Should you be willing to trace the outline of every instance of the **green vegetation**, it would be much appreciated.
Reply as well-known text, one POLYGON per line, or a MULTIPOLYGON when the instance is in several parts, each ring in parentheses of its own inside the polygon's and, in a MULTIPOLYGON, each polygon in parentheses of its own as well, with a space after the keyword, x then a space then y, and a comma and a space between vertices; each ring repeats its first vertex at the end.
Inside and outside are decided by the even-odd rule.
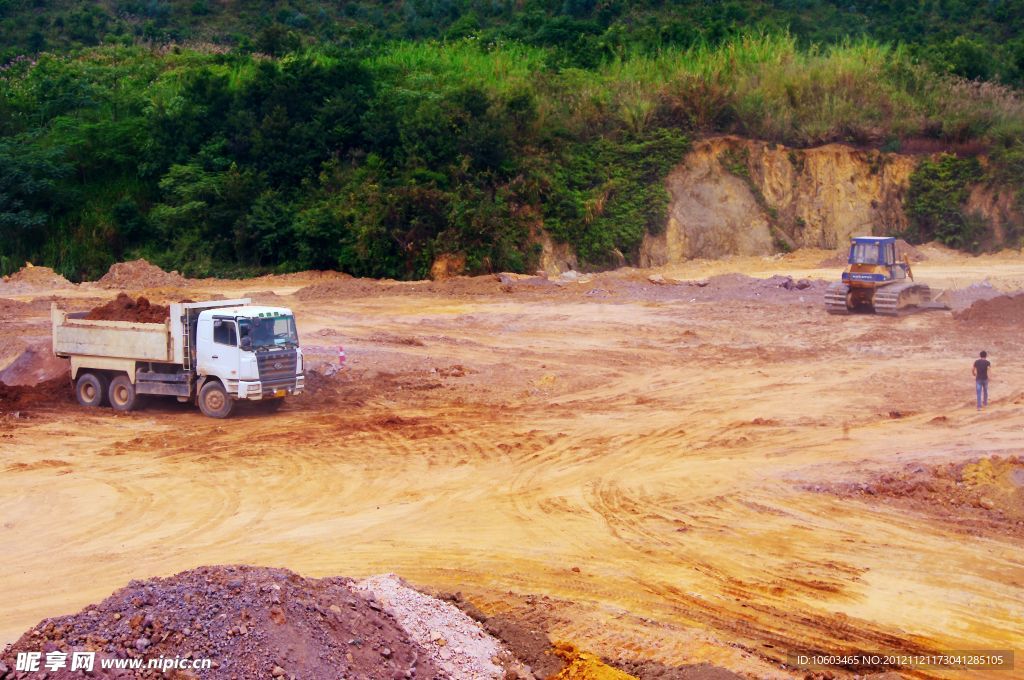
POLYGON ((202 42, 277 56, 316 44, 373 46, 395 41, 454 40, 471 37, 487 45, 516 43, 548 50, 555 65, 591 69, 611 59, 641 53, 651 55, 665 49, 686 49, 702 44, 716 45, 752 30, 792 34, 802 47, 868 38, 882 42, 906 44, 915 58, 944 73, 1021 85, 1024 79, 1024 0, 922 0, 918 2, 841 2, 837 0, 677 0, 669 3, 662 0, 521 0, 408 0, 402 3, 361 0, 331 3, 314 0, 254 0, 228 3, 209 0, 114 0, 106 2, 63 0, 0 0, 0 62, 17 55, 109 44, 121 45, 202 42))
MULTIPOLYGON (((360 275, 405 278, 424 276, 438 253, 462 253, 470 272, 534 269, 539 254, 532 235, 541 224, 556 238, 572 243, 586 268, 634 260, 644 233, 662 229, 668 197, 660 181, 696 136, 724 131, 803 147, 833 140, 885 149, 920 140, 990 150, 994 161, 978 178, 1019 187, 1024 171, 1024 108, 1014 88, 990 82, 967 82, 922 54, 941 51, 934 42, 893 46, 862 37, 809 46, 805 41, 825 28, 743 33, 739 27, 757 23, 775 27, 821 11, 844 27, 848 12, 824 2, 801 3, 801 13, 762 3, 593 4, 576 0, 514 12, 503 4, 405 3, 401 12, 372 2, 341 5, 179 2, 117 3, 113 14, 100 5, 54 2, 37 12, 19 0, 0 0, 9 56, 29 48, 18 42, 31 29, 40 32, 42 45, 66 51, 9 58, 0 75, 0 272, 11 272, 27 259, 52 266, 71 278, 95 277, 118 259, 140 256, 196 276, 332 267, 360 275), (134 44, 173 39, 203 41, 181 46, 134 44)), ((922 170, 916 184, 918 232, 971 247, 944 218, 927 211, 929 178, 922 170)), ((995 62, 988 76, 1018 83, 1006 46, 984 52, 995 62)), ((1002 24, 965 8, 976 42, 1001 34, 1002 24)), ((959 17, 947 2, 942 10, 908 10, 926 26, 959 17)), ((872 34, 883 24, 879 15, 850 34, 872 34)))
POLYGON ((981 166, 975 158, 962 159, 950 154, 942 154, 938 159, 922 161, 912 175, 907 200, 907 212, 913 223, 915 242, 937 240, 951 247, 975 251, 979 248, 979 241, 983 232, 983 226, 979 220, 962 212, 968 197, 970 185, 982 179, 981 166))

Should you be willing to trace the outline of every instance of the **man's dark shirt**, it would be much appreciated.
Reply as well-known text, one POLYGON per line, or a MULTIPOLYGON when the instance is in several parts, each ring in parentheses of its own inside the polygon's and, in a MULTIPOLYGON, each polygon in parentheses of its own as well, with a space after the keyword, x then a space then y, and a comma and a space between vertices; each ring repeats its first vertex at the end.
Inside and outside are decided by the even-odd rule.
POLYGON ((988 377, 987 373, 990 363, 987 359, 979 359, 974 362, 974 366, 976 370, 976 380, 980 382, 987 381, 988 377))

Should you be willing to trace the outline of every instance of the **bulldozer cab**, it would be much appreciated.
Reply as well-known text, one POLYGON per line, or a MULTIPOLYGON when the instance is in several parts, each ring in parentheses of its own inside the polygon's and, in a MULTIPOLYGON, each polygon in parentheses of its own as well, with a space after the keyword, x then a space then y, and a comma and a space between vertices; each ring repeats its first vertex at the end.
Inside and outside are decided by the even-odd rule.
POLYGON ((889 237, 856 237, 851 239, 851 244, 848 263, 852 265, 862 264, 873 265, 892 266, 897 264, 895 249, 895 238, 889 237))
POLYGON ((859 287, 883 285, 889 282, 912 278, 908 262, 897 260, 896 239, 892 237, 852 237, 848 261, 850 266, 843 276, 843 281, 859 287))

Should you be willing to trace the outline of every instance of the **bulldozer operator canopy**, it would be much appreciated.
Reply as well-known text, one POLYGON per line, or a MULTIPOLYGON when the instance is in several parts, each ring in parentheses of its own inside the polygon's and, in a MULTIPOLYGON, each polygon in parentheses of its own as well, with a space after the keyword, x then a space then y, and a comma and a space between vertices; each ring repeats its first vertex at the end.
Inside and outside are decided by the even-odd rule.
POLYGON ((895 238, 891 237, 852 237, 848 260, 848 264, 864 264, 893 265, 895 261, 895 238))

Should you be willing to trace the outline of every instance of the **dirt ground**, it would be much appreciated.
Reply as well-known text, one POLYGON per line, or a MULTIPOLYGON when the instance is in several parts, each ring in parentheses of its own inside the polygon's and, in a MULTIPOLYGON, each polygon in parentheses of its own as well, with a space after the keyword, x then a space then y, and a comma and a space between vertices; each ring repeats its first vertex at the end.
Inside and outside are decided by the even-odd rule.
MULTIPOLYGON (((819 267, 832 253, 806 250, 785 257, 736 259, 651 270, 626 270, 559 281, 512 276, 415 283, 376 282, 317 272, 240 281, 185 280, 130 290, 159 305, 176 299, 247 295, 295 309, 308 366, 334 361, 343 345, 348 368, 329 376, 310 371, 311 393, 270 415, 242 408, 230 421, 207 420, 192 406, 156 399, 129 415, 81 408, 57 388, 51 402, 17 395, 19 407, 0 406, 0 532, 4 546, 0 642, 10 642, 42 618, 75 612, 127 583, 210 564, 250 564, 289 569, 308 577, 394 573, 426 590, 454 593, 484 614, 562 642, 572 665, 601 658, 639 677, 683 677, 672 669, 709 664, 752 677, 806 677, 786 659, 796 652, 927 652, 944 650, 1024 649, 1024 462, 1024 371, 1020 325, 1004 321, 991 301, 978 315, 933 311, 894 318, 826 315, 821 292, 840 270, 819 267), (982 348, 993 362, 990 406, 976 412, 971 364, 982 348)), ((50 300, 80 311, 112 299, 117 291, 98 284, 48 283, 44 276, 0 283, 0 370, 48 334, 50 300)), ((972 302, 1024 289, 1024 255, 1013 252, 974 258, 926 247, 914 275, 949 294, 963 312, 972 302)), ((1020 658, 1015 672, 904 672, 909 677, 1024 677, 1020 658)), ((886 670, 851 667, 819 674, 842 677, 886 670)))

